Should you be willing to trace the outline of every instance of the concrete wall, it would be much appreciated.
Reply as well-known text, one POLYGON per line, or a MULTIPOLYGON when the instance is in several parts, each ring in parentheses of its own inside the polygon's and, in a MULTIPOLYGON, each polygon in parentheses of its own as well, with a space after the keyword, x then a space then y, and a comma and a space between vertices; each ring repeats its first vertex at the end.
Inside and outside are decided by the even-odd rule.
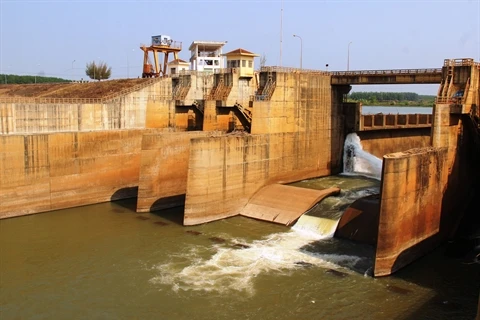
POLYGON ((30 135, 6 135, 0 136, 0 218, 10 217, 39 212, 84 205, 136 196, 137 192, 135 188, 138 184, 142 130, 112 130, 108 131, 57 133, 30 135))
POLYGON ((188 225, 201 223, 236 215, 258 189, 267 184, 281 182, 289 182, 338 172, 342 169, 341 161, 344 136, 343 116, 340 107, 341 95, 331 90, 328 76, 304 73, 277 73, 277 87, 270 101, 256 102, 253 107, 252 135, 233 135, 215 138, 192 139, 191 144, 185 210, 184 224, 188 225))
POLYGON ((215 136, 221 133, 217 132, 184 132, 180 133, 174 132, 169 133, 155 130, 145 133, 142 138, 142 145, 137 207, 137 212, 147 212, 184 205, 186 189, 190 146, 190 139, 200 137, 215 136))
POLYGON ((407 150, 414 148, 430 147, 430 128, 420 128, 418 129, 400 129, 368 131, 358 132, 357 133, 360 138, 364 150, 380 158, 387 154, 407 150))
POLYGON ((148 126, 157 127, 161 126, 172 125, 175 113, 175 109, 166 100, 171 100, 171 79, 166 78, 145 87, 109 101, 103 101, 99 99, 52 99, 52 103, 37 103, 19 99, 17 103, 0 103, 0 134, 34 134, 52 132, 87 131, 92 131, 146 128, 147 112, 149 116, 148 126), (166 118, 168 114, 169 122, 164 119, 158 119, 158 113, 154 115, 159 108, 166 118))
POLYGON ((322 139, 311 140, 304 134, 284 133, 280 134, 245 136, 226 136, 215 138, 192 139, 191 143, 185 209, 184 224, 189 225, 202 223, 235 215, 239 212, 257 190, 266 184, 277 183, 284 183, 312 177, 328 175, 332 172, 330 165, 330 151, 322 143, 322 139), (324 156, 314 156, 315 153, 324 156))
POLYGON ((381 192, 380 212, 377 247, 374 272, 375 276, 388 275, 423 255, 426 251, 431 250, 431 243, 440 232, 441 222, 442 199, 448 178, 448 150, 444 148, 423 148, 421 149, 413 149, 405 152, 395 153, 384 156, 381 192))

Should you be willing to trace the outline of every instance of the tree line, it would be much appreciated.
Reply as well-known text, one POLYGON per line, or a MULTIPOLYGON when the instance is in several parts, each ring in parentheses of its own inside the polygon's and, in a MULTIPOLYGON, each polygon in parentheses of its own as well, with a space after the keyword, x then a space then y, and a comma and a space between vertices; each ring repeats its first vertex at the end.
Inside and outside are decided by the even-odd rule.
POLYGON ((45 83, 51 83, 70 82, 70 80, 54 77, 37 76, 25 75, 3 74, 0 74, 0 84, 22 84, 45 83))
MULTIPOLYGON (((0 84, 22 84, 45 83, 54 83, 71 82, 71 80, 55 77, 48 77, 40 75, 36 76, 28 75, 2 74, 0 74, 0 84)), ((94 61, 86 64, 85 74, 92 79, 97 80, 109 79, 111 75, 111 68, 106 63, 102 62, 97 63, 94 61)))
POLYGON ((399 106, 403 105, 408 106, 433 106, 435 99, 435 95, 420 95, 416 93, 410 92, 354 92, 348 95, 348 101, 355 102, 362 102, 363 104, 374 105, 395 105, 399 106))
POLYGON ((414 101, 429 100, 433 100, 436 96, 421 95, 411 92, 354 92, 349 95, 349 99, 354 100, 361 101, 359 100, 376 101, 414 101))

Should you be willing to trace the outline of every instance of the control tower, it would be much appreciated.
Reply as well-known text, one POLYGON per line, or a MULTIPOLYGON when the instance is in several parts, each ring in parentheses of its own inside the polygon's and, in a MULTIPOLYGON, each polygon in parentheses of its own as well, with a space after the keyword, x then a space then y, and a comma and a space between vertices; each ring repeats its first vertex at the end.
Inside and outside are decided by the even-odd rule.
POLYGON ((224 56, 222 54, 222 50, 223 46, 228 42, 225 41, 193 41, 189 48, 191 52, 190 65, 191 63, 191 70, 204 71, 209 71, 214 72, 215 70, 225 68, 224 56))

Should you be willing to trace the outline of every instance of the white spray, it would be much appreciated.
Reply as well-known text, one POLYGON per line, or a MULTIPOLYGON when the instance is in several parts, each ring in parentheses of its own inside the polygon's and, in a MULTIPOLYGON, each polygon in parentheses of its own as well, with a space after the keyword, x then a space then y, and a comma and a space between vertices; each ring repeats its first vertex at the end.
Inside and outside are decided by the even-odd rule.
POLYGON ((380 180, 381 178, 382 160, 375 156, 363 150, 363 148, 360 139, 356 133, 351 133, 346 136, 344 147, 344 167, 343 169, 344 173, 358 175, 362 175, 380 180))

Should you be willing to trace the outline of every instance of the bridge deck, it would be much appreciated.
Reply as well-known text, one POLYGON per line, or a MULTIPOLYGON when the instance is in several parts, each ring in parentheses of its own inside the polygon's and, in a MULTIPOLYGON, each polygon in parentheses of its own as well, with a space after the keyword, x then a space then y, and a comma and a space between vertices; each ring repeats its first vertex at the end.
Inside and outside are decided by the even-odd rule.
POLYGON ((332 85, 368 84, 430 84, 441 83, 443 74, 442 68, 431 68, 429 69, 403 69, 381 70, 370 70, 348 71, 337 71, 331 72, 332 77, 331 82, 332 85))

